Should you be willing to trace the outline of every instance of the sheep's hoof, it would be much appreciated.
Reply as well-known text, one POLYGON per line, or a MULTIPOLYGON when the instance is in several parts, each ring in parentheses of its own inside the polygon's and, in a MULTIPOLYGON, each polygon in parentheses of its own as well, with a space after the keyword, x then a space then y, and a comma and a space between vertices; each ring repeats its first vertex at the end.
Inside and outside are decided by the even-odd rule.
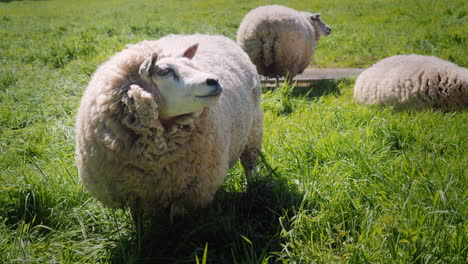
POLYGON ((184 206, 179 203, 172 203, 170 209, 170 219, 171 223, 173 223, 176 217, 185 215, 186 211, 184 207, 184 206))

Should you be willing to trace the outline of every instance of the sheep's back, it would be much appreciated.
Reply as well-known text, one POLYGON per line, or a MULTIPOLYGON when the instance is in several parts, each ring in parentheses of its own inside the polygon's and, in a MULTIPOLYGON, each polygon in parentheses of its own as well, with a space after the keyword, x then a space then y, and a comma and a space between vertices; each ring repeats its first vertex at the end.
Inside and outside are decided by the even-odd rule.
POLYGON ((291 75, 295 75, 305 69, 313 59, 313 54, 315 50, 314 29, 310 22, 296 10, 282 6, 265 6, 254 9, 247 14, 243 20, 237 32, 237 42, 248 54, 260 74, 271 77, 291 75))
POLYGON ((432 56, 413 55, 398 55, 383 59, 364 71, 357 79, 354 89, 354 96, 357 102, 367 104, 393 105, 398 108, 418 108, 430 106, 437 107, 466 107, 468 103, 468 70, 455 64, 432 56))

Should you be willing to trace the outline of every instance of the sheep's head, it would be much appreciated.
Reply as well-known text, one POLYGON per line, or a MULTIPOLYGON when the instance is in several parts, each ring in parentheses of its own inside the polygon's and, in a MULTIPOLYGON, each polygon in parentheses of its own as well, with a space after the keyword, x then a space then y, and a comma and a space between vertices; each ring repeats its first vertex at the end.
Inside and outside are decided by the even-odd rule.
POLYGON ((140 66, 139 71, 141 78, 155 85, 159 92, 159 116, 162 118, 169 118, 185 114, 201 111, 204 107, 208 107, 216 104, 222 91, 222 88, 218 81, 219 78, 215 75, 203 72, 196 69, 191 61, 198 49, 198 44, 194 44, 188 48, 178 56, 159 59, 156 53, 146 59, 140 66))
POLYGON ((322 21, 320 17, 320 13, 316 13, 314 14, 307 12, 302 12, 304 16, 306 16, 310 21, 315 31, 315 35, 316 41, 319 41, 321 35, 322 36, 327 36, 331 33, 331 29, 327 24, 322 21))

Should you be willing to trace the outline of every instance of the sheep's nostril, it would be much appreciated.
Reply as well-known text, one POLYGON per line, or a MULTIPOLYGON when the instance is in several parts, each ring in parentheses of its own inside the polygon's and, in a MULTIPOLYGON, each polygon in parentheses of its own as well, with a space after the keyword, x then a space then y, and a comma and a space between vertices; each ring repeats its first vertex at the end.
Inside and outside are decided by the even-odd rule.
POLYGON ((214 79, 207 79, 206 82, 207 85, 212 86, 219 85, 218 81, 214 79))

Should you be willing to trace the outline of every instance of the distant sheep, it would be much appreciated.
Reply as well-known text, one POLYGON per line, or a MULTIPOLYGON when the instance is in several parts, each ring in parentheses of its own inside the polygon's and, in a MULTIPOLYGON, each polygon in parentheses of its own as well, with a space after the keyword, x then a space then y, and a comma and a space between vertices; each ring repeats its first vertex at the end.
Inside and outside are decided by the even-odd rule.
POLYGON ((231 167, 240 159, 249 183, 255 166, 262 140, 263 116, 260 101, 260 82, 256 69, 247 56, 234 41, 222 36, 196 35, 171 35, 156 41, 145 41, 131 46, 115 55, 107 62, 100 66, 92 78, 82 98, 77 117, 76 130, 76 162, 81 180, 91 195, 107 206, 117 208, 130 207, 135 218, 141 212, 150 213, 163 208, 170 209, 171 216, 182 214, 185 210, 205 206, 210 202, 231 167))
POLYGON ((284 6, 276 5, 269 5, 256 8, 250 11, 243 19, 237 32, 237 42, 246 52, 256 66, 259 74, 269 77, 274 77, 287 76, 291 79, 298 74, 303 72, 313 59, 317 41, 323 36, 328 36, 332 30, 320 19, 320 14, 313 14, 306 12, 300 12, 284 6))
POLYGON ((434 107, 446 108, 458 107, 462 108, 468 106, 468 69, 460 67, 455 64, 432 56, 413 55, 403 55, 393 56, 382 60, 367 69, 357 78, 354 89, 354 96, 357 102, 367 104, 393 105, 397 108, 411 108, 434 107))

